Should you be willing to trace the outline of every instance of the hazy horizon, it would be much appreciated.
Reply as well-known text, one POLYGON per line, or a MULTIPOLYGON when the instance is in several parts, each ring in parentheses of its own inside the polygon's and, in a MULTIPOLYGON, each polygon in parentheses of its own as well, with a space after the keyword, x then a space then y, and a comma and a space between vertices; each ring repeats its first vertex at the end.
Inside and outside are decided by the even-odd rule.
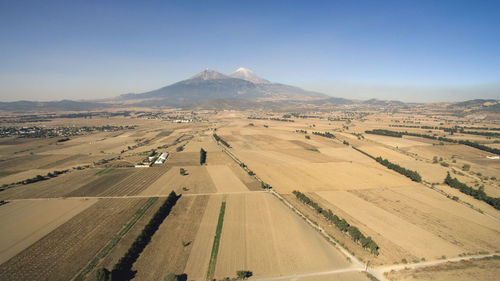
POLYGON ((76 100, 109 98, 128 93, 139 93, 157 89, 188 78, 206 68, 228 74, 242 66, 253 70, 258 76, 274 82, 292 85, 338 97, 354 99, 391 99, 409 102, 427 102, 458 101, 480 98, 495 99, 500 98, 500 17, 500 3, 494 1, 477 3, 473 1, 363 2, 298 3, 286 1, 239 3, 228 1, 200 2, 168 1, 151 1, 139 4, 120 2, 98 2, 24 1, 22 2, 0 2, 0 101, 34 100, 41 101, 68 99, 76 100))

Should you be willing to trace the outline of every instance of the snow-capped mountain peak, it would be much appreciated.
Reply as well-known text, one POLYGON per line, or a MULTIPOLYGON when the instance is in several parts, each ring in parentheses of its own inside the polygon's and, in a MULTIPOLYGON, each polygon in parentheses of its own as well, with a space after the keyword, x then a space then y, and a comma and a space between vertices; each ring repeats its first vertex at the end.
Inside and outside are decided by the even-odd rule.
POLYGON ((245 80, 258 84, 266 84, 270 83, 269 81, 261 78, 254 74, 254 72, 249 69, 242 67, 240 67, 234 72, 230 75, 231 77, 245 80))

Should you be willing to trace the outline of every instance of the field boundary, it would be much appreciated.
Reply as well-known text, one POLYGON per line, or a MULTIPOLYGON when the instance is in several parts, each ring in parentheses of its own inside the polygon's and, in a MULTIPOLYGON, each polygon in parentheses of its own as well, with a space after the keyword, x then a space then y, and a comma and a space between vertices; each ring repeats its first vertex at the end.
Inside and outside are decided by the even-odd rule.
POLYGON ((219 212, 218 222, 215 235, 209 263, 207 273, 207 280, 211 280, 215 271, 215 267, 216 265, 218 252, 223 224, 224 217, 225 211, 226 203, 224 200, 221 204, 220 213, 219 212))
POLYGON ((136 212, 130 221, 126 223, 122 229, 116 234, 112 238, 84 268, 78 272, 76 276, 71 280, 78 281, 84 280, 88 273, 90 273, 99 263, 103 259, 108 255, 111 251, 121 240, 136 223, 150 208, 158 199, 158 197, 152 197, 146 201, 144 205, 136 212))

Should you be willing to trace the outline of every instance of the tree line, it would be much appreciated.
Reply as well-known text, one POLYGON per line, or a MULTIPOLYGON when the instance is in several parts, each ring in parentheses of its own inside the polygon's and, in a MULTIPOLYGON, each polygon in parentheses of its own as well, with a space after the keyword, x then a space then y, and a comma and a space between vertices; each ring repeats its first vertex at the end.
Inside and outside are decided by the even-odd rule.
POLYGON ((131 270, 133 264, 151 240, 152 237, 166 217, 168 216, 171 210, 181 196, 172 191, 167 198, 144 228, 141 233, 136 239, 122 258, 114 266, 110 274, 104 267, 97 272, 98 280, 121 280, 128 280, 133 277, 133 273, 131 270))
POLYGON ((363 248, 369 249, 372 254, 378 255, 379 246, 374 242, 370 236, 366 237, 358 228, 349 224, 345 219, 341 218, 334 214, 330 209, 326 210, 324 209, 317 203, 312 200, 303 193, 302 193, 294 189, 293 193, 298 200, 312 207, 318 213, 322 215, 329 221, 335 225, 338 229, 345 233, 349 233, 352 240, 357 243, 360 243, 363 248))
POLYGON ((421 182, 422 181, 421 177, 417 171, 410 170, 393 163, 388 160, 381 157, 379 157, 375 158, 376 161, 390 169, 391 169, 409 178, 413 181, 417 182, 421 182))
POLYGON ((371 131, 364 131, 367 133, 372 134, 383 135, 387 136, 400 137, 399 135, 406 135, 426 138, 429 139, 448 142, 461 144, 476 148, 481 150, 500 155, 500 149, 490 147, 474 142, 467 140, 457 140, 444 137, 439 137, 437 136, 424 134, 407 132, 408 131, 402 132, 393 131, 389 130, 376 129, 371 131))
POLYGON ((445 184, 449 185, 449 186, 457 189, 461 192, 468 195, 472 196, 477 199, 485 202, 494 207, 495 209, 500 210, 500 198, 495 198, 487 195, 482 188, 476 189, 473 188, 461 182, 456 178, 451 177, 449 171, 444 181, 445 184))
POLYGON ((366 130, 365 133, 370 134, 382 135, 387 136, 402 138, 403 134, 399 132, 389 130, 381 129, 375 129, 373 130, 366 130))
POLYGON ((220 142, 224 145, 229 148, 231 148, 231 146, 224 140, 215 133, 213 133, 213 135, 216 140, 216 141, 220 142))
POLYGON ((352 146, 352 148, 373 159, 384 166, 397 172, 409 178, 413 181, 417 182, 421 182, 422 180, 420 174, 416 171, 410 170, 393 163, 388 160, 381 157, 375 157, 369 154, 354 146, 352 146))
POLYGON ((323 137, 335 139, 336 138, 335 135, 331 134, 333 133, 327 132, 322 133, 320 132, 312 132, 312 134, 321 136, 323 137))

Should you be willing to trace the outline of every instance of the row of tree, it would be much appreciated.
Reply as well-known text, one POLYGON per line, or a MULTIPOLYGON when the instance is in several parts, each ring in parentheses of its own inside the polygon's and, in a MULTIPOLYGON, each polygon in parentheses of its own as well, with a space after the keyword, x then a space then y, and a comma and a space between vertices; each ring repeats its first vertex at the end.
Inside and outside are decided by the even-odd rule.
POLYGON ((204 165, 202 164, 206 163, 206 158, 207 152, 202 148, 201 147, 200 154, 200 165, 204 165))
POLYGON ((332 138, 332 139, 336 138, 335 135, 331 134, 333 133, 327 132, 322 133, 320 132, 312 132, 312 134, 317 135, 328 138, 332 138))
POLYGON ((217 141, 221 143, 227 147, 230 148, 232 147, 224 140, 215 133, 213 133, 213 135, 216 140, 217 141))
POLYGON ((329 209, 324 209, 317 203, 312 200, 304 194, 296 190, 293 193, 297 199, 306 204, 314 208, 316 212, 322 215, 329 221, 335 225, 338 229, 345 233, 349 233, 352 240, 357 243, 360 243, 363 248, 369 249, 372 254, 378 255, 379 246, 373 241, 371 237, 367 237, 356 227, 349 224, 345 219, 341 218, 336 215, 329 209))
POLYGON ((421 182, 422 180, 420 174, 416 171, 410 170, 393 163, 388 160, 381 157, 379 157, 375 158, 376 161, 390 169, 391 169, 409 178, 413 181, 417 182, 421 182))
POLYGON ((460 140, 452 139, 444 137, 439 137, 434 135, 430 135, 417 133, 407 132, 408 131, 402 132, 393 131, 389 130, 376 129, 371 131, 365 131, 366 133, 382 135, 389 136, 397 137, 401 137, 402 135, 406 135, 426 138, 441 141, 461 144, 473 147, 481 150, 500 155, 500 149, 490 147, 474 142, 467 140, 460 140))
POLYGON ((495 209, 500 210, 500 198, 496 198, 488 196, 484 191, 483 188, 476 189, 472 188, 461 182, 456 178, 452 178, 448 172, 446 179, 445 177, 444 183, 452 187, 457 189, 461 192, 468 195, 472 196, 477 199, 485 202, 494 207, 495 209))
POLYGON ((391 169, 409 178, 413 181, 417 182, 421 182, 422 180, 420 174, 416 171, 410 170, 393 163, 388 160, 381 157, 375 157, 369 154, 354 146, 352 146, 352 148, 371 158, 390 169, 391 169))
POLYGON ((365 133, 369 134, 382 135, 386 136, 402 138, 403 134, 399 132, 389 130, 381 129, 375 129, 373 130, 366 130, 365 133))
MULTIPOLYGON (((129 280, 133 274, 131 270, 133 264, 151 240, 152 237, 166 217, 167 217, 175 204, 180 197, 173 190, 154 215, 130 247, 124 256, 114 266, 110 274, 111 280, 129 280)), ((102 278, 106 278, 106 270, 102 269, 97 273, 102 275, 102 278)), ((100 279, 104 281, 109 279, 100 279)))

